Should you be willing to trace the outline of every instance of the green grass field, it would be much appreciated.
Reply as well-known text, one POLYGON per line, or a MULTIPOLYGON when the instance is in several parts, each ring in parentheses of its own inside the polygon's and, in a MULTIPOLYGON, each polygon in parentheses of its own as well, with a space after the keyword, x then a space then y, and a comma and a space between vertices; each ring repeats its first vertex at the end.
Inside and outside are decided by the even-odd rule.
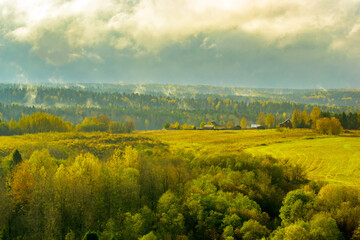
POLYGON ((87 151, 105 159, 115 148, 123 148, 127 145, 146 147, 152 147, 160 144, 169 147, 170 151, 179 151, 190 152, 196 155, 210 155, 220 152, 239 152, 243 151, 256 155, 270 155, 278 159, 289 159, 291 163, 303 166, 309 178, 360 187, 360 130, 338 136, 328 136, 318 135, 309 130, 302 130, 296 129, 283 132, 272 130, 221 131, 168 131, 164 130, 158 131, 136 131, 131 134, 85 133, 53 133, 29 134, 20 136, 0 137, 0 156, 5 157, 15 148, 19 149, 25 158, 29 157, 32 151, 45 147, 54 155, 64 159, 77 152, 87 151))

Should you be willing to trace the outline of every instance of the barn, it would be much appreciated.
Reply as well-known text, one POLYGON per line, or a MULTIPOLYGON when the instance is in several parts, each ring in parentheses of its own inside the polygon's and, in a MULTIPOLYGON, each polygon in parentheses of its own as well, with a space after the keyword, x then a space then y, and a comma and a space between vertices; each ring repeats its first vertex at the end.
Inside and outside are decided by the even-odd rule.
POLYGON ((216 121, 210 121, 212 122, 208 122, 206 125, 205 124, 203 129, 206 130, 210 130, 219 129, 222 127, 215 122, 216 121))
POLYGON ((280 127, 291 128, 292 128, 292 124, 290 119, 285 120, 284 122, 280 123, 280 127))

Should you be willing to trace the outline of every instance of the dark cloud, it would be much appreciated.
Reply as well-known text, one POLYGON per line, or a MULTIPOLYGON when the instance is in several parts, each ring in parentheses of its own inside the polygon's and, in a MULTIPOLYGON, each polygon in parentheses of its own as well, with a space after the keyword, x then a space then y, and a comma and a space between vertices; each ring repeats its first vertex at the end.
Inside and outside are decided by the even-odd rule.
POLYGON ((42 82, 52 81, 103 82, 138 82, 224 85, 229 86, 259 87, 314 88, 350 87, 359 88, 360 50, 358 43, 360 38, 360 30, 359 3, 348 0, 340 2, 334 0, 306 1, 218 1, 206 2, 198 0, 190 1, 141 0, 118 1, 114 0, 105 2, 76 0, 71 1, 39 0, 32 4, 18 0, 2 0, 0 6, 0 56, 1 82, 19 81, 42 82))

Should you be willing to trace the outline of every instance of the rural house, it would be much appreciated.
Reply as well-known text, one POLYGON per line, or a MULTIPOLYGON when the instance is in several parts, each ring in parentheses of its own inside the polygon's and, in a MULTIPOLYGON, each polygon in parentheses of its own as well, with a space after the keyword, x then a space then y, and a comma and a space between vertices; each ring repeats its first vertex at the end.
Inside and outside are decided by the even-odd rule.
POLYGON ((221 126, 216 123, 215 121, 210 121, 212 122, 209 122, 205 125, 204 125, 203 129, 206 130, 210 130, 219 129, 221 126))
POLYGON ((292 128, 292 124, 290 119, 285 120, 284 122, 280 123, 280 127, 291 128, 292 128))

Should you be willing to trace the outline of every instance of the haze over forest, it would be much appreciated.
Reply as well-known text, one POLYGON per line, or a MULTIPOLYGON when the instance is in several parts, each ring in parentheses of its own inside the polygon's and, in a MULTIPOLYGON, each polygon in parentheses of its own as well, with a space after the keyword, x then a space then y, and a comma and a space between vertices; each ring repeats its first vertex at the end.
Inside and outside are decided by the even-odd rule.
POLYGON ((10 0, 0 0, 0 83, 54 83, 83 82, 201 84, 220 86, 290 88, 360 88, 359 76, 360 2, 351 0, 336 1, 330 0, 309 1, 281 0, 254 1, 250 0, 207 1, 199 0, 185 1, 147 0, 125 1, 71 0, 36 0, 32 1, 10 0))

